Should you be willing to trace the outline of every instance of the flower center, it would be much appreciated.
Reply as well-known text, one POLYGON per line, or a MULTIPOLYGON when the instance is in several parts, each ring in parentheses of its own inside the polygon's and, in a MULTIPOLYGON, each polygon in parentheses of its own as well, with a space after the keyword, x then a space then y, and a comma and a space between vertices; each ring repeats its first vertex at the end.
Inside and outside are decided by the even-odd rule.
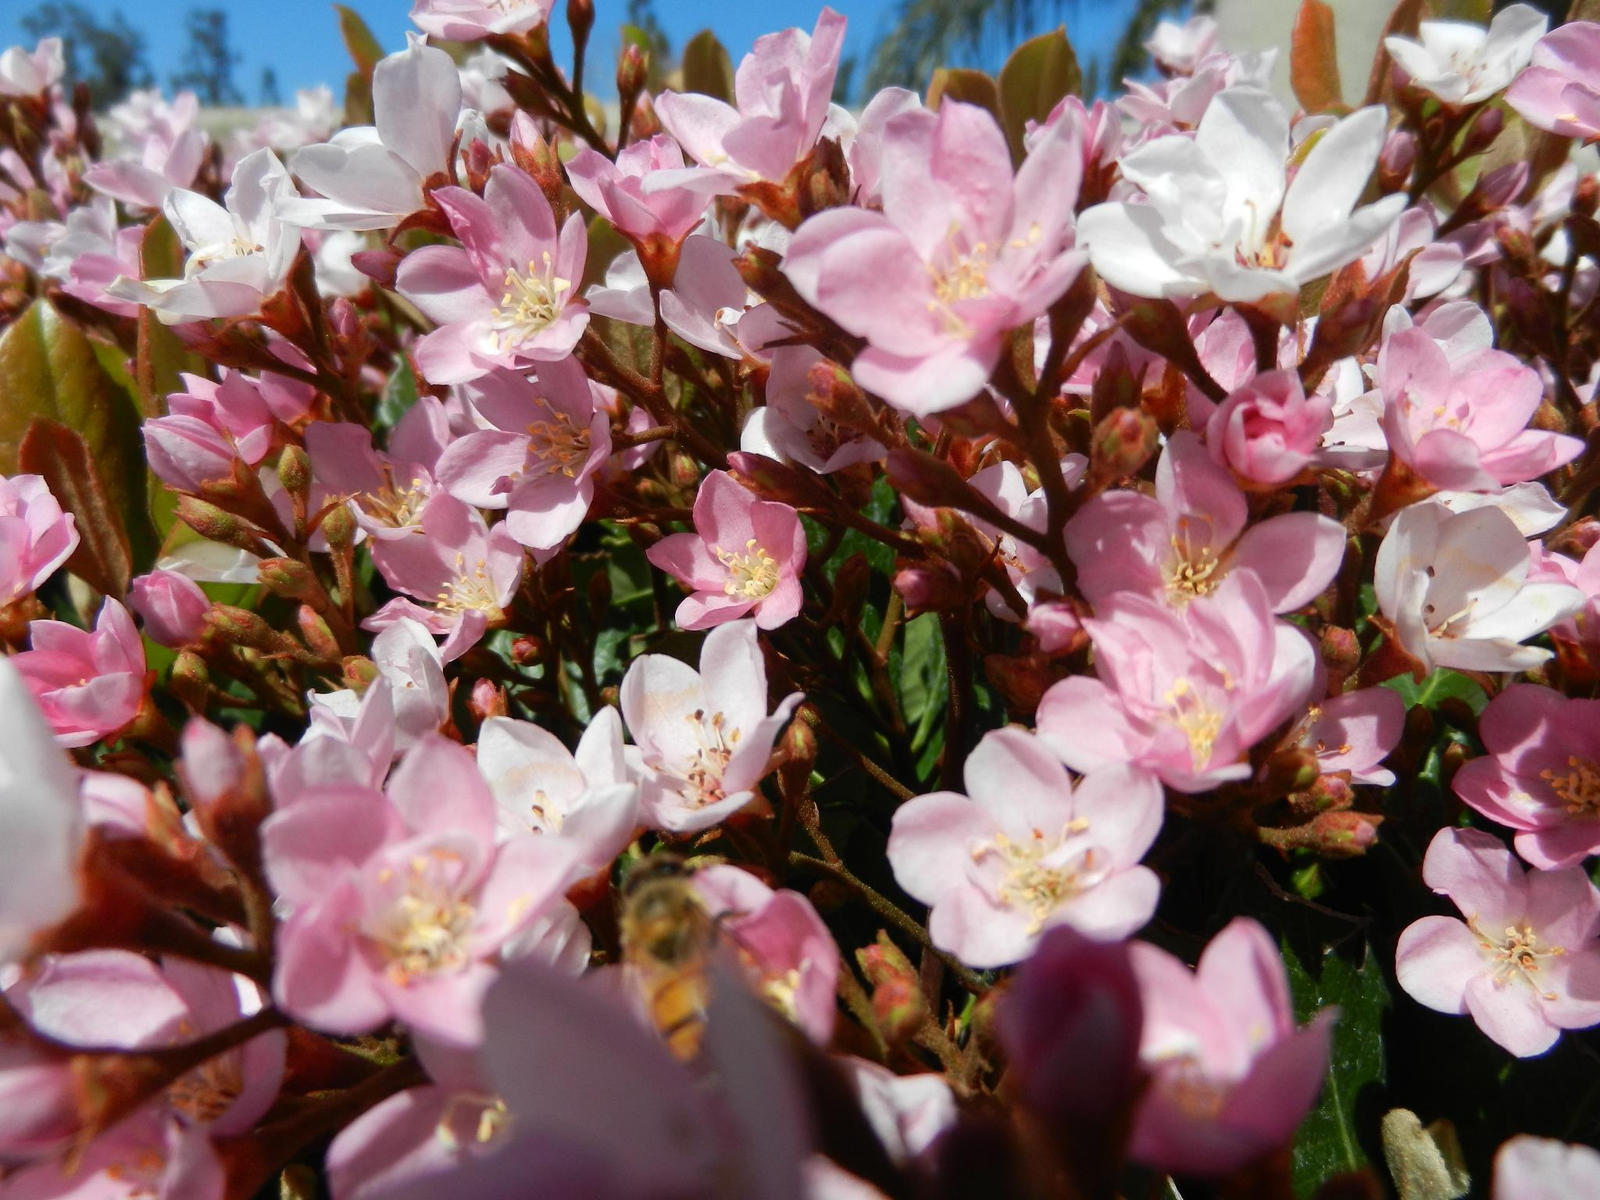
POLYGON ((357 503, 367 515, 383 525, 395 528, 406 528, 417 524, 422 510, 431 495, 431 487, 422 478, 412 477, 403 487, 397 484, 390 468, 385 468, 386 482, 378 491, 365 493, 356 497, 357 503))
MULTIPOLYGON (((404 888, 389 909, 375 938, 388 960, 387 974, 395 984, 409 984, 414 978, 462 968, 467 959, 466 943, 476 916, 474 905, 457 894, 452 885, 460 864, 459 856, 443 848, 413 857, 407 866, 404 888)), ((385 884, 393 878, 392 868, 383 868, 378 881, 385 884)))
POLYGON ((1568 771, 1562 774, 1549 767, 1540 772, 1540 777, 1548 783, 1560 801, 1564 803, 1569 813, 1592 816, 1600 815, 1600 765, 1591 759, 1570 755, 1567 760, 1568 771))
POLYGON ((1001 831, 990 840, 974 842, 969 850, 974 865, 997 858, 1002 873, 994 888, 995 898, 1009 907, 1022 910, 1029 916, 1028 934, 1036 934, 1042 930, 1047 919, 1062 903, 1097 883, 1105 873, 1095 849, 1090 847, 1069 858, 1058 860, 1057 853, 1068 836, 1087 832, 1088 822, 1080 818, 1070 822, 1060 837, 1049 840, 1041 830, 1034 829, 1027 840, 1018 843, 1001 831))
POLYGON ((167 1091, 167 1098, 172 1107, 199 1123, 210 1123, 222 1116, 239 1097, 243 1084, 237 1054, 227 1053, 210 1059, 172 1084, 167 1091))
POLYGON ((448 1100, 435 1130, 435 1136, 453 1151, 468 1143, 475 1143, 480 1146, 490 1144, 510 1128, 512 1118, 503 1101, 495 1096, 464 1092, 452 1095, 448 1100))
POLYGON ((499 305, 493 309, 491 325, 493 346, 501 353, 510 351, 530 340, 554 321, 564 306, 564 299, 573 283, 555 276, 553 261, 548 251, 543 253, 542 265, 530 262, 525 273, 508 266, 502 282, 503 294, 499 305))
POLYGON ((729 570, 729 577, 723 587, 727 596, 740 596, 753 600, 763 599, 775 589, 779 580, 779 571, 776 559, 752 537, 745 543, 745 553, 725 551, 719 546, 712 546, 713 555, 729 570))
POLYGON ((245 257, 265 253, 264 247, 246 233, 236 233, 231 239, 198 247, 194 251, 185 267, 185 279, 191 279, 215 262, 228 259, 245 257))
POLYGON ((435 607, 444 614, 459 615, 467 611, 480 611, 485 613, 492 622, 504 618, 504 611, 497 601, 493 583, 488 573, 486 559, 479 558, 470 570, 466 569, 465 553, 457 552, 455 565, 457 573, 435 596, 435 607))
POLYGON ((704 709, 698 709, 686 717, 699 745, 683 776, 685 786, 681 792, 693 807, 702 808, 719 802, 725 798, 723 775, 741 736, 739 728, 725 728, 726 718, 721 711, 707 715, 704 709))
POLYGON ((1556 992, 1542 989, 1537 977, 1540 970, 1539 960, 1565 955, 1565 947, 1557 945, 1541 948, 1536 934, 1528 925, 1508 925, 1498 937, 1484 932, 1475 915, 1466 922, 1479 941, 1481 948, 1493 965, 1492 974, 1495 983, 1501 986, 1519 977, 1544 999, 1551 1002, 1559 998, 1556 992))
POLYGON ((1225 716, 1202 697, 1187 677, 1179 677, 1163 697, 1164 702, 1170 707, 1172 720, 1183 733, 1190 745, 1192 762, 1195 769, 1201 769, 1209 762, 1224 724, 1225 716))
POLYGON ((550 409, 550 419, 531 422, 526 428, 529 440, 527 454, 529 464, 536 464, 547 474, 558 474, 574 479, 588 459, 590 448, 590 435, 587 427, 578 427, 567 413, 550 409))

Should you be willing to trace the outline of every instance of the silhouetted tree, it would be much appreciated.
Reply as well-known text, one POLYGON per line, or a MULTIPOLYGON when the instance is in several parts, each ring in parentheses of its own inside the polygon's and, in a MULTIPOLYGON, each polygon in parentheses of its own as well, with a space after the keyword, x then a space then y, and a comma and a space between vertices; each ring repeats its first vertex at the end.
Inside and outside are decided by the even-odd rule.
POLYGON ((170 79, 173 90, 192 89, 204 105, 242 105, 243 99, 233 79, 234 69, 241 58, 229 44, 226 12, 221 9, 197 9, 187 12, 185 22, 189 41, 182 58, 182 69, 170 79))
POLYGON ((22 28, 32 39, 59 35, 63 40, 68 86, 81 82, 87 85, 94 107, 102 109, 126 95, 132 89, 152 86, 153 80, 146 58, 146 38, 126 21, 120 12, 115 12, 103 23, 94 13, 71 0, 55 0, 40 5, 20 18, 22 28))
POLYGON ((282 106, 282 98, 275 71, 270 65, 263 68, 258 90, 258 103, 262 106, 273 107, 282 106))

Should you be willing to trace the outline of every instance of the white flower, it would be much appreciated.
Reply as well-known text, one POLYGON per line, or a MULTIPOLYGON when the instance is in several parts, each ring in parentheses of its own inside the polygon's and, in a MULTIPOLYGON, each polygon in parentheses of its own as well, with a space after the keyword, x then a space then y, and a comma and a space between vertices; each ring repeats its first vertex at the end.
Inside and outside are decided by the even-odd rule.
POLYGON ((1498 12, 1487 29, 1475 24, 1451 21, 1422 21, 1418 29, 1420 42, 1394 35, 1383 39, 1386 50, 1414 84, 1449 104, 1474 104, 1504 89, 1529 62, 1534 45, 1546 33, 1547 16, 1526 4, 1514 4, 1498 12))
POLYGON ((1193 137, 1174 135, 1157 138, 1129 154, 1122 162, 1122 175, 1144 191, 1146 203, 1106 203, 1089 208, 1078 220, 1078 236, 1099 275, 1114 287, 1141 297, 1181 297, 1213 293, 1224 301, 1253 302, 1275 294, 1296 294, 1302 286, 1352 261, 1396 219, 1407 200, 1396 194, 1359 209, 1354 207, 1378 158, 1386 132, 1386 111, 1380 106, 1365 108, 1341 120, 1319 137, 1290 181, 1286 175, 1291 141, 1287 113, 1269 93, 1239 86, 1219 93, 1208 107, 1193 137))
POLYGON ((0 95, 27 96, 41 95, 61 79, 65 71, 65 59, 62 38, 48 37, 41 40, 31 54, 19 46, 13 46, 0 53, 0 95))
POLYGON ((1430 670, 1439 667, 1487 671, 1523 671, 1550 659, 1550 651, 1518 644, 1581 610, 1586 600, 1581 590, 1563 584, 1526 582, 1531 564, 1527 545, 1512 518, 1496 505, 1455 513, 1431 499, 1406 508, 1396 516, 1378 552, 1374 581, 1379 607, 1393 625, 1401 646, 1430 670))
POLYGON ((287 171, 271 151, 263 148, 238 161, 223 206, 196 192, 173 188, 162 209, 190 253, 183 278, 141 281, 120 277, 105 290, 109 296, 148 305, 165 324, 217 317, 247 316, 259 312, 263 300, 280 290, 287 278, 300 245, 299 231, 282 223, 273 213, 280 195, 294 190, 287 171))

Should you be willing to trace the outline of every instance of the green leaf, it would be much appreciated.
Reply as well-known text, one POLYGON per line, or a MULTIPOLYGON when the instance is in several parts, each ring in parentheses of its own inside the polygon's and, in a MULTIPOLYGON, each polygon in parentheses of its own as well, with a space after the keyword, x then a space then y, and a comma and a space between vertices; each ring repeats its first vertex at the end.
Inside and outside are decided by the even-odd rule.
POLYGON ((697 34, 685 45, 682 55, 682 70, 684 90, 710 96, 727 103, 732 103, 734 96, 734 71, 729 54, 709 28, 697 34))
POLYGON ((346 5, 334 4, 334 8, 338 16, 340 31, 345 45, 358 71, 369 78, 377 63, 385 57, 385 52, 360 15, 346 5))
POLYGON ((1425 677, 1419 685, 1408 675, 1401 675, 1380 685, 1400 693, 1408 709, 1419 705, 1435 710, 1445 700, 1456 699, 1464 701, 1476 715, 1487 705, 1488 698, 1483 688, 1469 676, 1447 669, 1439 669, 1425 677))
POLYGON ((1023 138, 1028 120, 1042 123, 1062 98, 1082 89, 1082 73, 1073 49, 1062 27, 1023 42, 1011 55, 999 73, 998 88, 1002 121, 1014 161, 1020 163, 1024 156, 1023 138))
POLYGON ((1386 1086, 1387 1065, 1381 1033, 1384 1014, 1390 1006, 1389 988, 1375 952, 1363 941, 1358 962, 1314 941, 1313 956, 1303 960, 1286 938, 1282 946, 1298 1023, 1309 1021, 1321 1008, 1338 1005, 1340 1015, 1331 1036, 1328 1077, 1318 1104, 1299 1129, 1294 1146, 1294 1176, 1297 1193, 1311 1195, 1324 1179, 1338 1172, 1359 1170, 1369 1162, 1361 1137, 1364 1124, 1375 1128, 1376 1115, 1364 1122, 1373 1109, 1372 1097, 1363 1098, 1363 1090, 1386 1086))
POLYGON ((0 398, 0 474, 17 474, 20 442, 35 418, 51 419, 80 435, 93 459, 108 503, 123 518, 136 570, 143 570, 153 559, 157 540, 148 514, 145 465, 140 434, 140 413, 132 395, 107 376, 87 335, 44 300, 36 301, 0 335, 0 377, 6 390, 0 398))
POLYGON ((895 674, 905 721, 913 729, 912 750, 919 751, 924 747, 945 709, 948 697, 946 656, 937 613, 925 613, 906 623, 903 634, 904 642, 899 671, 895 674))
POLYGON ((392 431, 401 419, 415 404, 418 398, 417 379, 408 362, 402 359, 396 363, 380 395, 374 414, 374 423, 379 429, 392 431))
POLYGON ((354 71, 347 76, 345 101, 343 113, 343 124, 347 126, 359 126, 372 125, 375 121, 370 76, 359 71, 354 71))
POLYGON ((1001 119, 1000 94, 995 80, 981 71, 963 68, 939 68, 933 72, 927 96, 927 107, 936 108, 945 97, 986 108, 999 123, 1001 119))

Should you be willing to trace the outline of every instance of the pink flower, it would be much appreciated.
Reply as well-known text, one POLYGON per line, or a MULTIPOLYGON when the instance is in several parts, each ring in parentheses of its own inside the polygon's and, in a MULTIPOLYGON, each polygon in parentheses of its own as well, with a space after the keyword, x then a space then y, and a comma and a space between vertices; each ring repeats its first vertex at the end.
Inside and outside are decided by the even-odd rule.
POLYGON ((425 395, 403 415, 390 436, 387 453, 373 449, 371 430, 364 425, 346 422, 313 422, 306 430, 304 439, 316 482, 328 493, 348 495, 357 524, 369 535, 381 541, 405 539, 416 533, 429 500, 437 493, 434 474, 440 455, 452 440, 448 418, 441 401, 425 395))
POLYGON ((490 625, 500 624, 522 578, 526 554, 502 523, 489 528, 477 510, 443 493, 430 500, 420 516, 421 536, 377 542, 373 551, 374 564, 393 587, 424 603, 401 597, 387 603, 364 622, 362 627, 377 631, 406 616, 417 621, 434 634, 447 637, 440 651, 445 661, 451 661, 477 642, 490 625))
POLYGON ((500 827, 504 833, 558 835, 575 846, 586 868, 604 870, 633 838, 638 820, 638 784, 628 776, 618 710, 606 707, 592 719, 573 752, 551 733, 529 722, 496 716, 483 722, 477 744, 477 763, 495 796, 500 827))
POLYGON ((237 457, 252 467, 258 465, 281 438, 285 426, 302 420, 309 412, 316 393, 312 386, 269 371, 254 379, 224 367, 220 383, 186 373, 179 375, 187 390, 167 395, 169 416, 146 422, 146 430, 179 416, 203 421, 232 443, 237 457))
POLYGON ((671 138, 661 133, 648 140, 631 142, 619 152, 614 162, 590 148, 581 149, 566 164, 569 181, 579 197, 621 232, 635 239, 660 239, 673 245, 681 241, 700 221, 712 197, 732 190, 729 178, 722 172, 685 166, 681 150, 671 138))
POLYGON ((1157 465, 1154 499, 1131 490, 1111 489, 1090 500, 1066 525, 1066 548, 1078 567, 1078 587, 1096 605, 1120 592, 1138 592, 1180 608, 1192 599, 1212 594, 1232 571, 1249 571, 1263 584, 1273 612, 1287 612, 1306 606, 1332 582, 1343 558, 1347 533, 1336 520, 1311 512, 1286 513, 1249 525, 1247 498, 1227 472, 1210 459, 1194 432, 1178 431, 1169 440, 1157 465))
POLYGON ((135 717, 146 694, 148 680, 143 645, 130 615, 119 601, 108 597, 104 600, 93 633, 60 621, 37 620, 30 623, 31 649, 11 658, 55 733, 57 744, 66 747, 81 747, 117 733, 135 717))
POLYGON ((1494 1158, 1493 1200, 1564 1200, 1585 1195, 1600 1195, 1600 1153, 1588 1145, 1568 1144, 1552 1139, 1519 1134, 1501 1145, 1494 1158))
POLYGON ((1535 44, 1546 31, 1548 18, 1535 8, 1519 2, 1497 12, 1488 28, 1464 21, 1421 21, 1415 39, 1394 36, 1384 37, 1384 47, 1413 84, 1450 105, 1466 106, 1488 99, 1506 87, 1528 62, 1535 44))
POLYGON ((1526 427, 1544 396, 1538 373, 1505 353, 1487 348, 1452 357, 1423 327, 1398 330, 1387 338, 1379 355, 1377 379, 1386 401, 1384 428, 1393 454, 1437 488, 1496 492, 1500 486, 1534 479, 1570 461, 1583 450, 1581 439, 1526 427))
POLYGON ((440 484, 459 500, 481 508, 506 509, 505 528, 515 539, 539 553, 553 551, 582 524, 593 499, 595 475, 611 452, 609 413, 597 404, 593 387, 574 358, 537 364, 535 384, 513 372, 493 371, 462 389, 473 410, 489 427, 459 437, 440 454, 435 469, 440 484))
POLYGON ((1423 880, 1438 893, 1449 897, 1467 919, 1428 915, 1405 928, 1396 947, 1396 977, 1401 987, 1421 1005, 1449 1014, 1469 1013, 1485 1035, 1519 1058, 1541 1054, 1553 1045, 1563 1029, 1586 1028, 1600 1022, 1600 894, 1581 867, 1525 872, 1497 838, 1476 829, 1446 828, 1434 836, 1423 862, 1423 880))
POLYGON ((1504 100, 1532 125, 1564 136, 1588 140, 1600 135, 1600 87, 1595 86, 1600 65, 1600 24, 1590 21, 1573 21, 1557 28, 1538 41, 1533 48, 1530 65, 1510 84, 1504 100))
POLYGON ((760 797, 755 785, 765 776, 775 739, 802 697, 791 693, 769 715, 766 673, 753 620, 724 623, 709 634, 702 645, 699 673, 677 659, 660 654, 643 654, 631 663, 620 688, 620 708, 636 746, 630 748, 629 764, 641 781, 641 799, 648 824, 676 833, 699 831, 718 824, 760 797))
POLYGON ((975 967, 992 968, 1026 959, 1046 927, 1064 923, 1101 939, 1123 939, 1142 927, 1154 912, 1160 887, 1156 874, 1138 863, 1158 834, 1164 809, 1162 790, 1152 774, 1112 765, 1086 775, 1075 787, 1044 743, 1019 728, 1007 728, 987 733, 967 759, 965 776, 971 797, 945 791, 916 797, 895 811, 887 852, 898 884, 912 896, 932 907, 928 928, 935 944, 975 967))
POLYGON ((1260 373, 1234 392, 1211 414, 1206 426, 1207 445, 1213 459, 1255 484, 1282 485, 1297 477, 1311 462, 1319 448, 1321 437, 1332 425, 1332 398, 1319 393, 1306 397, 1297 371, 1284 370, 1260 373))
POLYGON ((1587 856, 1600 852, 1600 701, 1567 697, 1549 688, 1516 683, 1495 697, 1479 717, 1479 733, 1489 754, 1464 763, 1451 782, 1458 796, 1477 811, 1518 831, 1513 844, 1528 863, 1545 870, 1579 866, 1587 856))
POLYGON ((35 934, 67 917, 78 904, 77 861, 84 824, 71 762, 52 739, 51 731, 17 666, 22 656, 0 659, 0 727, 7 731, 0 743, 0 963, 22 958, 35 934))
POLYGON ((579 872, 571 847, 555 838, 519 837, 498 846, 494 797, 466 749, 437 735, 429 735, 402 759, 381 799, 357 789, 331 789, 294 798, 262 826, 267 873, 289 915, 279 932, 274 994, 281 1007, 315 1027, 342 1033, 364 1033, 395 1017, 446 1043, 475 1044, 481 1032, 479 1004, 502 948, 558 903, 579 872))
POLYGON ((810 902, 801 894, 787 889, 773 890, 747 871, 731 865, 711 865, 692 874, 691 886, 720 931, 724 933, 747 973, 753 989, 820 1046, 827 1046, 832 1036, 836 1009, 836 989, 840 963, 838 946, 810 902))
POLYGON ((808 372, 816 364, 824 361, 817 350, 804 346, 781 346, 772 351, 764 405, 752 411, 741 433, 740 450, 799 464, 821 474, 829 474, 856 464, 881 460, 888 453, 882 444, 854 430, 843 428, 821 413, 808 397, 810 386, 808 372))
POLYGON ((760 37, 738 66, 735 79, 736 110, 718 99, 690 92, 666 92, 657 97, 654 105, 664 128, 699 163, 750 180, 783 181, 792 166, 812 151, 826 121, 846 23, 845 18, 830 8, 823 8, 812 34, 793 28, 760 37))
POLYGON ((1132 954, 1145 1014, 1140 1056, 1152 1079, 1136 1113, 1130 1155, 1159 1170, 1207 1175, 1227 1174, 1287 1142, 1318 1097, 1326 1070, 1333 1009, 1325 1009, 1306 1027, 1296 1030, 1284 965, 1270 934, 1253 919, 1236 918, 1210 941, 1193 973, 1173 955, 1146 943, 1134 943, 1132 954))
POLYGON ((411 34, 407 49, 385 57, 373 70, 371 84, 375 125, 341 129, 329 143, 303 147, 290 156, 289 167, 304 184, 322 194, 317 198, 285 197, 278 206, 279 217, 294 224, 324 230, 377 230, 390 228, 424 206, 427 181, 447 174, 461 99, 461 80, 454 61, 441 49, 425 45, 411 34))
POLYGON ((226 487, 245 474, 235 468, 241 461, 231 440, 208 421, 193 415, 173 415, 145 420, 141 428, 148 464, 155 475, 177 491, 200 495, 214 489, 226 487))
POLYGON ((0 54, 0 95, 27 97, 45 95, 65 74, 66 63, 62 38, 48 37, 40 40, 34 51, 30 53, 19 46, 10 47, 0 54))
POLYGON ((196 126, 200 104, 193 91, 180 92, 169 105, 155 90, 138 92, 111 110, 110 116, 119 133, 118 142, 128 153, 88 166, 83 181, 98 192, 137 207, 159 210, 171 189, 192 187, 211 142, 205 131, 196 126))
POLYGON ((702 482, 694 504, 695 533, 671 534, 647 550, 647 559, 693 591, 677 608, 676 623, 688 630, 706 629, 750 615, 761 629, 778 628, 798 614, 803 598, 799 576, 806 559, 805 533, 795 509, 779 502, 759 500, 725 471, 711 471, 702 482))
POLYGON ((414 23, 428 35, 447 41, 477 41, 492 35, 525 33, 544 22, 552 9, 554 0, 422 0, 415 0, 410 15, 414 23))
POLYGON ((1038 733, 1069 768, 1088 774, 1113 763, 1151 770, 1175 790, 1193 793, 1251 775, 1247 750, 1306 704, 1316 676, 1318 661, 1311 643, 1299 629, 1273 619, 1264 590, 1250 572, 1235 572, 1212 595, 1195 598, 1180 615, 1143 596, 1119 594, 1097 606, 1097 617, 1083 621, 1095 645, 1097 679, 1073 675, 1049 687, 1038 708, 1038 733))
POLYGON ((401 261, 395 288, 441 326, 419 341, 415 354, 418 368, 430 382, 448 384, 475 380, 498 366, 509 369, 568 356, 588 323, 587 305, 575 295, 587 253, 587 232, 582 214, 575 211, 558 233, 548 200, 535 182, 517 167, 502 162, 491 169, 483 198, 457 187, 439 188, 432 194, 463 246, 425 246, 401 261))
POLYGON ((64 512, 43 478, 36 475, 16 475, 8 478, 0 475, 0 609, 37 590, 72 554, 80 542, 73 515, 64 512))
POLYGON ((1314 752, 1323 776, 1347 772, 1351 783, 1389 786, 1395 782, 1395 774, 1380 763, 1396 747, 1405 729, 1405 703, 1396 691, 1381 687, 1371 687, 1329 697, 1311 704, 1296 743, 1314 752))
POLYGON ((1064 121, 1052 127, 1013 176, 1006 138, 986 109, 949 101, 936 113, 912 109, 887 124, 883 154, 883 212, 837 207, 811 218, 794 234, 782 269, 804 299, 869 344, 851 366, 859 383, 903 411, 919 416, 943 411, 970 399, 983 387, 998 359, 1006 333, 1040 315, 1076 278, 1085 257, 1069 249, 1073 233, 1072 203, 1082 175, 1076 128, 1064 121))
POLYGON ((211 601, 194 581, 174 571, 157 569, 131 580, 127 603, 141 619, 146 634, 163 646, 180 647, 196 641, 204 631, 206 614, 210 611, 211 601))

